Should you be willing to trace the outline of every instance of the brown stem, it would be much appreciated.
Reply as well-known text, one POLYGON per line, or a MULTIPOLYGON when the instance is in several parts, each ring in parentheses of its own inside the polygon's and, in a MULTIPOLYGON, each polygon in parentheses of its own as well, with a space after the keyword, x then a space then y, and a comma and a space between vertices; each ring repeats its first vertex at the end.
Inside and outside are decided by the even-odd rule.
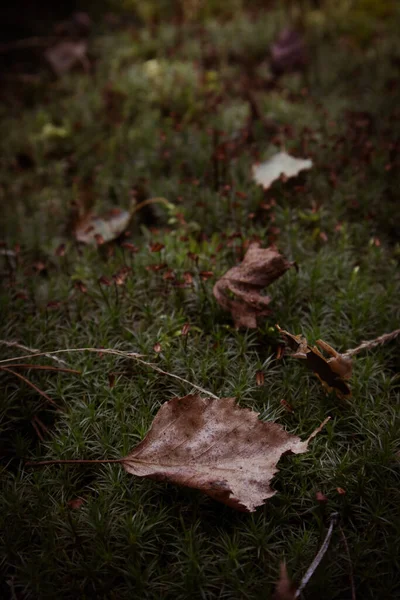
POLYGON ((30 381, 19 373, 10 369, 7 367, 0 366, 0 370, 2 370, 8 372, 14 375, 18 378, 22 380, 31 387, 38 393, 46 399, 49 403, 53 405, 59 410, 61 410, 59 407, 49 396, 30 381))
POLYGON ((73 369, 63 368, 54 367, 50 365, 40 365, 20 363, 17 363, 13 364, 9 364, 8 367, 13 368, 17 367, 22 368, 41 370, 46 370, 62 372, 76 374, 81 374, 81 372, 73 369))

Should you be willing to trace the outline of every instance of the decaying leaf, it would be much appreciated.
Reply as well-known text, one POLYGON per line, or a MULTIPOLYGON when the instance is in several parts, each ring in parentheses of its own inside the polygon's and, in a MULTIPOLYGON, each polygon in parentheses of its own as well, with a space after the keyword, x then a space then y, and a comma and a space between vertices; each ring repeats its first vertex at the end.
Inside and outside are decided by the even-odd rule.
POLYGON ((303 38, 299 32, 290 28, 286 28, 281 33, 276 41, 271 47, 271 67, 275 75, 280 75, 286 72, 290 72, 304 69, 307 63, 307 55, 305 43, 303 38))
POLYGON ((220 305, 231 313, 236 327, 257 328, 257 317, 264 316, 270 313, 268 306, 270 302, 270 297, 260 295, 261 290, 283 275, 294 264, 288 261, 273 247, 262 249, 258 243, 253 243, 249 247, 242 262, 228 271, 215 285, 213 289, 213 294, 220 305), (230 298, 228 294, 233 294, 234 298, 230 298))
POLYGON ((130 212, 115 208, 108 213, 102 216, 98 216, 92 213, 87 214, 76 223, 74 230, 74 235, 77 241, 87 244, 95 244, 108 242, 118 237, 124 232, 128 225, 131 218, 130 212))
POLYGON ((253 179, 265 189, 269 189, 273 182, 277 180, 282 176, 289 178, 297 176, 300 172, 300 171, 310 169, 313 165, 312 159, 301 159, 295 158, 284 152, 279 152, 263 163, 253 165, 252 168, 253 179))
POLYGON ((289 578, 285 562, 280 563, 280 576, 276 586, 272 600, 294 600, 296 597, 296 588, 293 584, 289 578))
POLYGON ((317 340, 316 344, 330 355, 330 358, 325 358, 316 346, 312 346, 308 345, 307 339, 300 335, 294 335, 282 329, 276 324, 277 329, 285 339, 289 347, 294 351, 291 356, 304 360, 306 364, 315 374, 320 380, 325 389, 328 391, 334 390, 339 397, 347 397, 351 395, 351 391, 346 381, 351 378, 352 370, 352 361, 351 357, 337 352, 328 344, 322 340, 317 340))
POLYGON ((178 484, 198 489, 215 499, 236 509, 244 511, 253 511, 267 499, 275 494, 269 484, 277 469, 276 464, 284 453, 291 452, 297 454, 306 452, 310 441, 322 426, 304 442, 298 437, 285 432, 281 426, 272 422, 261 422, 258 418, 258 413, 238 407, 233 398, 202 398, 197 395, 189 395, 182 398, 175 398, 163 404, 156 416, 146 437, 128 456, 121 461, 126 471, 134 475, 178 484))
POLYGON ((74 66, 78 64, 82 65, 85 70, 88 70, 89 66, 88 60, 86 55, 87 49, 87 43, 84 41, 64 40, 66 41, 61 41, 46 50, 45 57, 55 73, 59 77, 71 70, 74 66))

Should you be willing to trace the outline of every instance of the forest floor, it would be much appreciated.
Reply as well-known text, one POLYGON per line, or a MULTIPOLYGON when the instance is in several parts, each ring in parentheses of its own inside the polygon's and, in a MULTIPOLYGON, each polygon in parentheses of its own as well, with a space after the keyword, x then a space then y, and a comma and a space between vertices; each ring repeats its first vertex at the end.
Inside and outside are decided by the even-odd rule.
POLYGON ((304 69, 279 75, 271 71, 269 50, 288 20, 281 11, 240 12, 181 24, 169 18, 152 27, 111 18, 93 27, 81 65, 58 77, 45 72, 20 78, 5 91, 0 114, 1 288, 1 360, 0 364, 1 400, 1 558, 3 598, 204 598, 271 598, 283 559, 295 584, 301 580, 323 540, 333 511, 341 516, 326 555, 304 591, 304 599, 393 599, 400 587, 399 448, 399 348, 397 340, 361 353, 354 359, 350 398, 340 398, 326 390, 302 362, 280 354, 283 342, 274 324, 314 342, 321 337, 340 352, 400 327, 400 203, 399 13, 348 29, 318 10, 306 15, 304 69), (131 476, 118 465, 53 465, 35 469, 25 461, 52 459, 115 459, 126 455, 145 435, 162 403, 195 390, 197 385, 220 397, 230 397, 304 439, 328 416, 332 418, 303 455, 284 455, 271 485, 277 493, 253 513, 236 512, 195 490, 131 476), (298 264, 269 287, 271 315, 260 317, 257 329, 235 329, 231 315, 219 306, 212 292, 215 282, 242 259, 251 241, 276 245, 286 258, 298 264), (130 210, 135 202, 162 197, 169 202, 151 204, 134 214, 127 229, 116 240, 85 245, 74 240, 77 223, 90 209, 99 215, 116 208, 130 210), (313 161, 312 168, 291 179, 280 178, 266 191, 252 179, 252 165, 281 150, 313 161), (146 361, 191 383, 162 374, 129 358, 85 351, 30 358, 31 351, 10 342, 43 352, 76 348, 112 349, 142 353, 146 361), (9 366, 23 363, 75 369, 81 374, 9 366))

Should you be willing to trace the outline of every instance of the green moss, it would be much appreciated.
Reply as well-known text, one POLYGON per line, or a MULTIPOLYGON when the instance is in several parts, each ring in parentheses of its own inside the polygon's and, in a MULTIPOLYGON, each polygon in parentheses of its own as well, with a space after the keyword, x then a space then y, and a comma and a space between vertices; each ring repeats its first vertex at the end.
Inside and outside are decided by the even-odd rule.
MULTIPOLYGON (((399 278, 397 139, 399 135, 398 102, 393 84, 399 47, 392 22, 380 21, 381 39, 371 39, 368 49, 351 52, 324 20, 307 32, 312 51, 307 74, 286 74, 270 92, 267 47, 282 24, 282 12, 229 12, 218 22, 213 2, 204 9, 202 28, 194 21, 181 31, 167 18, 154 29, 138 29, 135 39, 125 31, 94 32, 91 51, 97 65, 92 74, 72 73, 55 82, 45 78, 25 107, 11 103, 2 108, 0 127, 0 189, 4 250, 20 250, 17 257, 0 253, 2 338, 46 351, 59 348, 108 347, 145 353, 156 365, 220 396, 235 396, 240 402, 304 438, 329 414, 332 419, 305 455, 283 457, 273 484, 278 493, 253 515, 236 513, 195 491, 129 477, 119 466, 26 468, 23 461, 50 458, 116 458, 124 455, 143 438, 163 401, 190 392, 190 386, 131 361, 86 353, 61 355, 81 376, 34 370, 22 372, 64 409, 61 413, 43 403, 43 397, 9 373, 0 370, 1 393, 2 481, 0 520, 3 593, 38 598, 269 598, 282 558, 298 582, 314 556, 332 511, 338 511, 350 551, 358 598, 391 598, 399 587, 397 552, 400 540, 398 510, 398 341, 360 355, 355 359, 351 399, 345 403, 323 391, 317 379, 296 360, 276 360, 276 323, 313 341, 321 337, 340 351, 400 327, 399 278), (235 331, 230 316, 218 306, 212 294, 213 282, 242 258, 247 240, 257 237, 266 245, 275 240, 281 251, 298 265, 270 287, 272 316, 261 320, 257 331, 235 331), (172 213, 161 206, 133 221, 127 240, 138 247, 136 254, 116 242, 110 248, 77 247, 67 227, 71 206, 90 177, 95 211, 130 207, 133 186, 149 197, 163 196, 176 206, 172 213), (251 166, 255 159, 281 147, 300 156, 313 156, 315 167, 296 180, 276 183, 266 194, 250 180, 251 166), (244 139, 251 112, 244 93, 250 86, 264 115, 278 124, 276 137, 258 120, 244 139), (133 269, 124 286, 101 286, 99 277, 112 278, 124 265, 133 269), (169 268, 181 284, 190 272, 192 284, 182 288, 163 276, 169 268), (48 429, 41 441, 31 421, 36 415, 48 429), (320 490, 329 498, 323 507, 314 496, 320 490), (68 501, 84 498, 80 509, 69 508, 68 501), (265 385, 257 386, 256 372, 264 371, 265 385), (165 245, 158 254, 149 249, 155 241, 165 245), (60 243, 67 243, 65 256, 55 254, 60 243), (106 104, 109 90, 115 92, 113 107, 106 104), (192 325, 187 337, 180 335, 184 323, 192 325), (108 373, 115 373, 115 385, 110 389, 108 373), (293 407, 293 414, 284 409, 283 398, 293 407), (213 278, 204 279, 203 271, 213 271, 213 278), (276 204, 269 211, 264 205, 274 199, 276 204)), ((305 597, 332 600, 350 597, 349 567, 339 532, 335 532, 323 564, 307 586, 305 597)), ((3 358, 25 353, 15 348, 0 346, 3 358)))

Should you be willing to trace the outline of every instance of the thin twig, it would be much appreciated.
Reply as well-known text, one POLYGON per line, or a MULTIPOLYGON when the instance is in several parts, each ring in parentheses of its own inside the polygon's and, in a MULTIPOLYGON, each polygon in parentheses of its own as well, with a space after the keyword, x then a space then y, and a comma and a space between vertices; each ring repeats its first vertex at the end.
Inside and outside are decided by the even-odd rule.
POLYGON ((31 418, 31 423, 35 430, 40 440, 43 442, 45 441, 43 436, 38 426, 35 421, 35 418, 33 418, 32 420, 31 418))
POLYGON ((10 359, 1 360, 0 365, 8 363, 17 360, 21 360, 34 357, 54 355, 60 353, 82 352, 86 351, 101 354, 107 354, 129 359, 134 360, 158 372, 183 382, 203 393, 218 400, 218 396, 207 390, 193 383, 186 379, 163 370, 152 363, 145 361, 140 358, 141 354, 124 351, 114 350, 116 349, 92 348, 72 348, 62 349, 46 353, 39 353, 28 356, 21 356, 10 359))
POLYGON ((339 524, 339 528, 348 559, 349 567, 349 576, 351 588, 352 598, 352 600, 356 600, 356 593, 354 579, 354 575, 349 548, 346 537, 344 533, 343 529, 339 524))
POLYGON ((41 390, 34 384, 26 378, 19 373, 7 367, 0 367, 0 369, 10 373, 14 375, 18 378, 22 380, 31 387, 38 393, 42 396, 50 403, 55 406, 58 410, 61 410, 59 406, 44 392, 41 390))
POLYGON ((307 571, 303 577, 300 583, 298 588, 295 593, 295 598, 299 598, 302 591, 308 583, 325 554, 329 546, 334 526, 338 524, 338 520, 339 516, 338 513, 332 513, 329 528, 325 538, 318 552, 307 571))
POLYGON ((314 430, 306 441, 305 443, 308 444, 324 427, 328 421, 332 419, 331 418, 329 415, 320 425, 319 427, 314 430))
POLYGON ((158 198, 151 198, 143 201, 136 205, 134 205, 131 211, 131 216, 132 216, 139 211, 144 207, 148 205, 155 204, 163 204, 167 206, 171 204, 167 199, 160 197, 156 197, 158 198))
POLYGON ((355 348, 347 350, 343 355, 349 356, 353 356, 363 351, 385 343, 390 341, 394 339, 400 335, 400 328, 394 331, 380 336, 372 340, 364 341, 358 346, 355 348))
MULTIPOLYGON (((18 342, 14 341, 0 340, 0 344, 10 347, 15 347, 29 352, 33 354, 40 353, 41 351, 37 349, 31 348, 18 343, 18 342)), ((61 364, 68 366, 66 362, 63 360, 57 357, 55 357, 47 353, 42 353, 42 355, 52 359, 53 360, 61 364)), ((29 358, 29 356, 27 357, 23 357, 25 358, 29 358)), ((9 360, 13 360, 15 359, 11 359, 9 360)))
MULTIPOLYGON (((13 363, 8 365, 8 367, 13 368, 17 367, 19 368, 23 368, 39 370, 46 370, 60 372, 76 374, 81 374, 81 372, 77 370, 67 368, 63 368, 55 367, 48 365, 39 365, 23 363, 13 363)), ((0 368, 1 370, 1 365, 0 368)))

